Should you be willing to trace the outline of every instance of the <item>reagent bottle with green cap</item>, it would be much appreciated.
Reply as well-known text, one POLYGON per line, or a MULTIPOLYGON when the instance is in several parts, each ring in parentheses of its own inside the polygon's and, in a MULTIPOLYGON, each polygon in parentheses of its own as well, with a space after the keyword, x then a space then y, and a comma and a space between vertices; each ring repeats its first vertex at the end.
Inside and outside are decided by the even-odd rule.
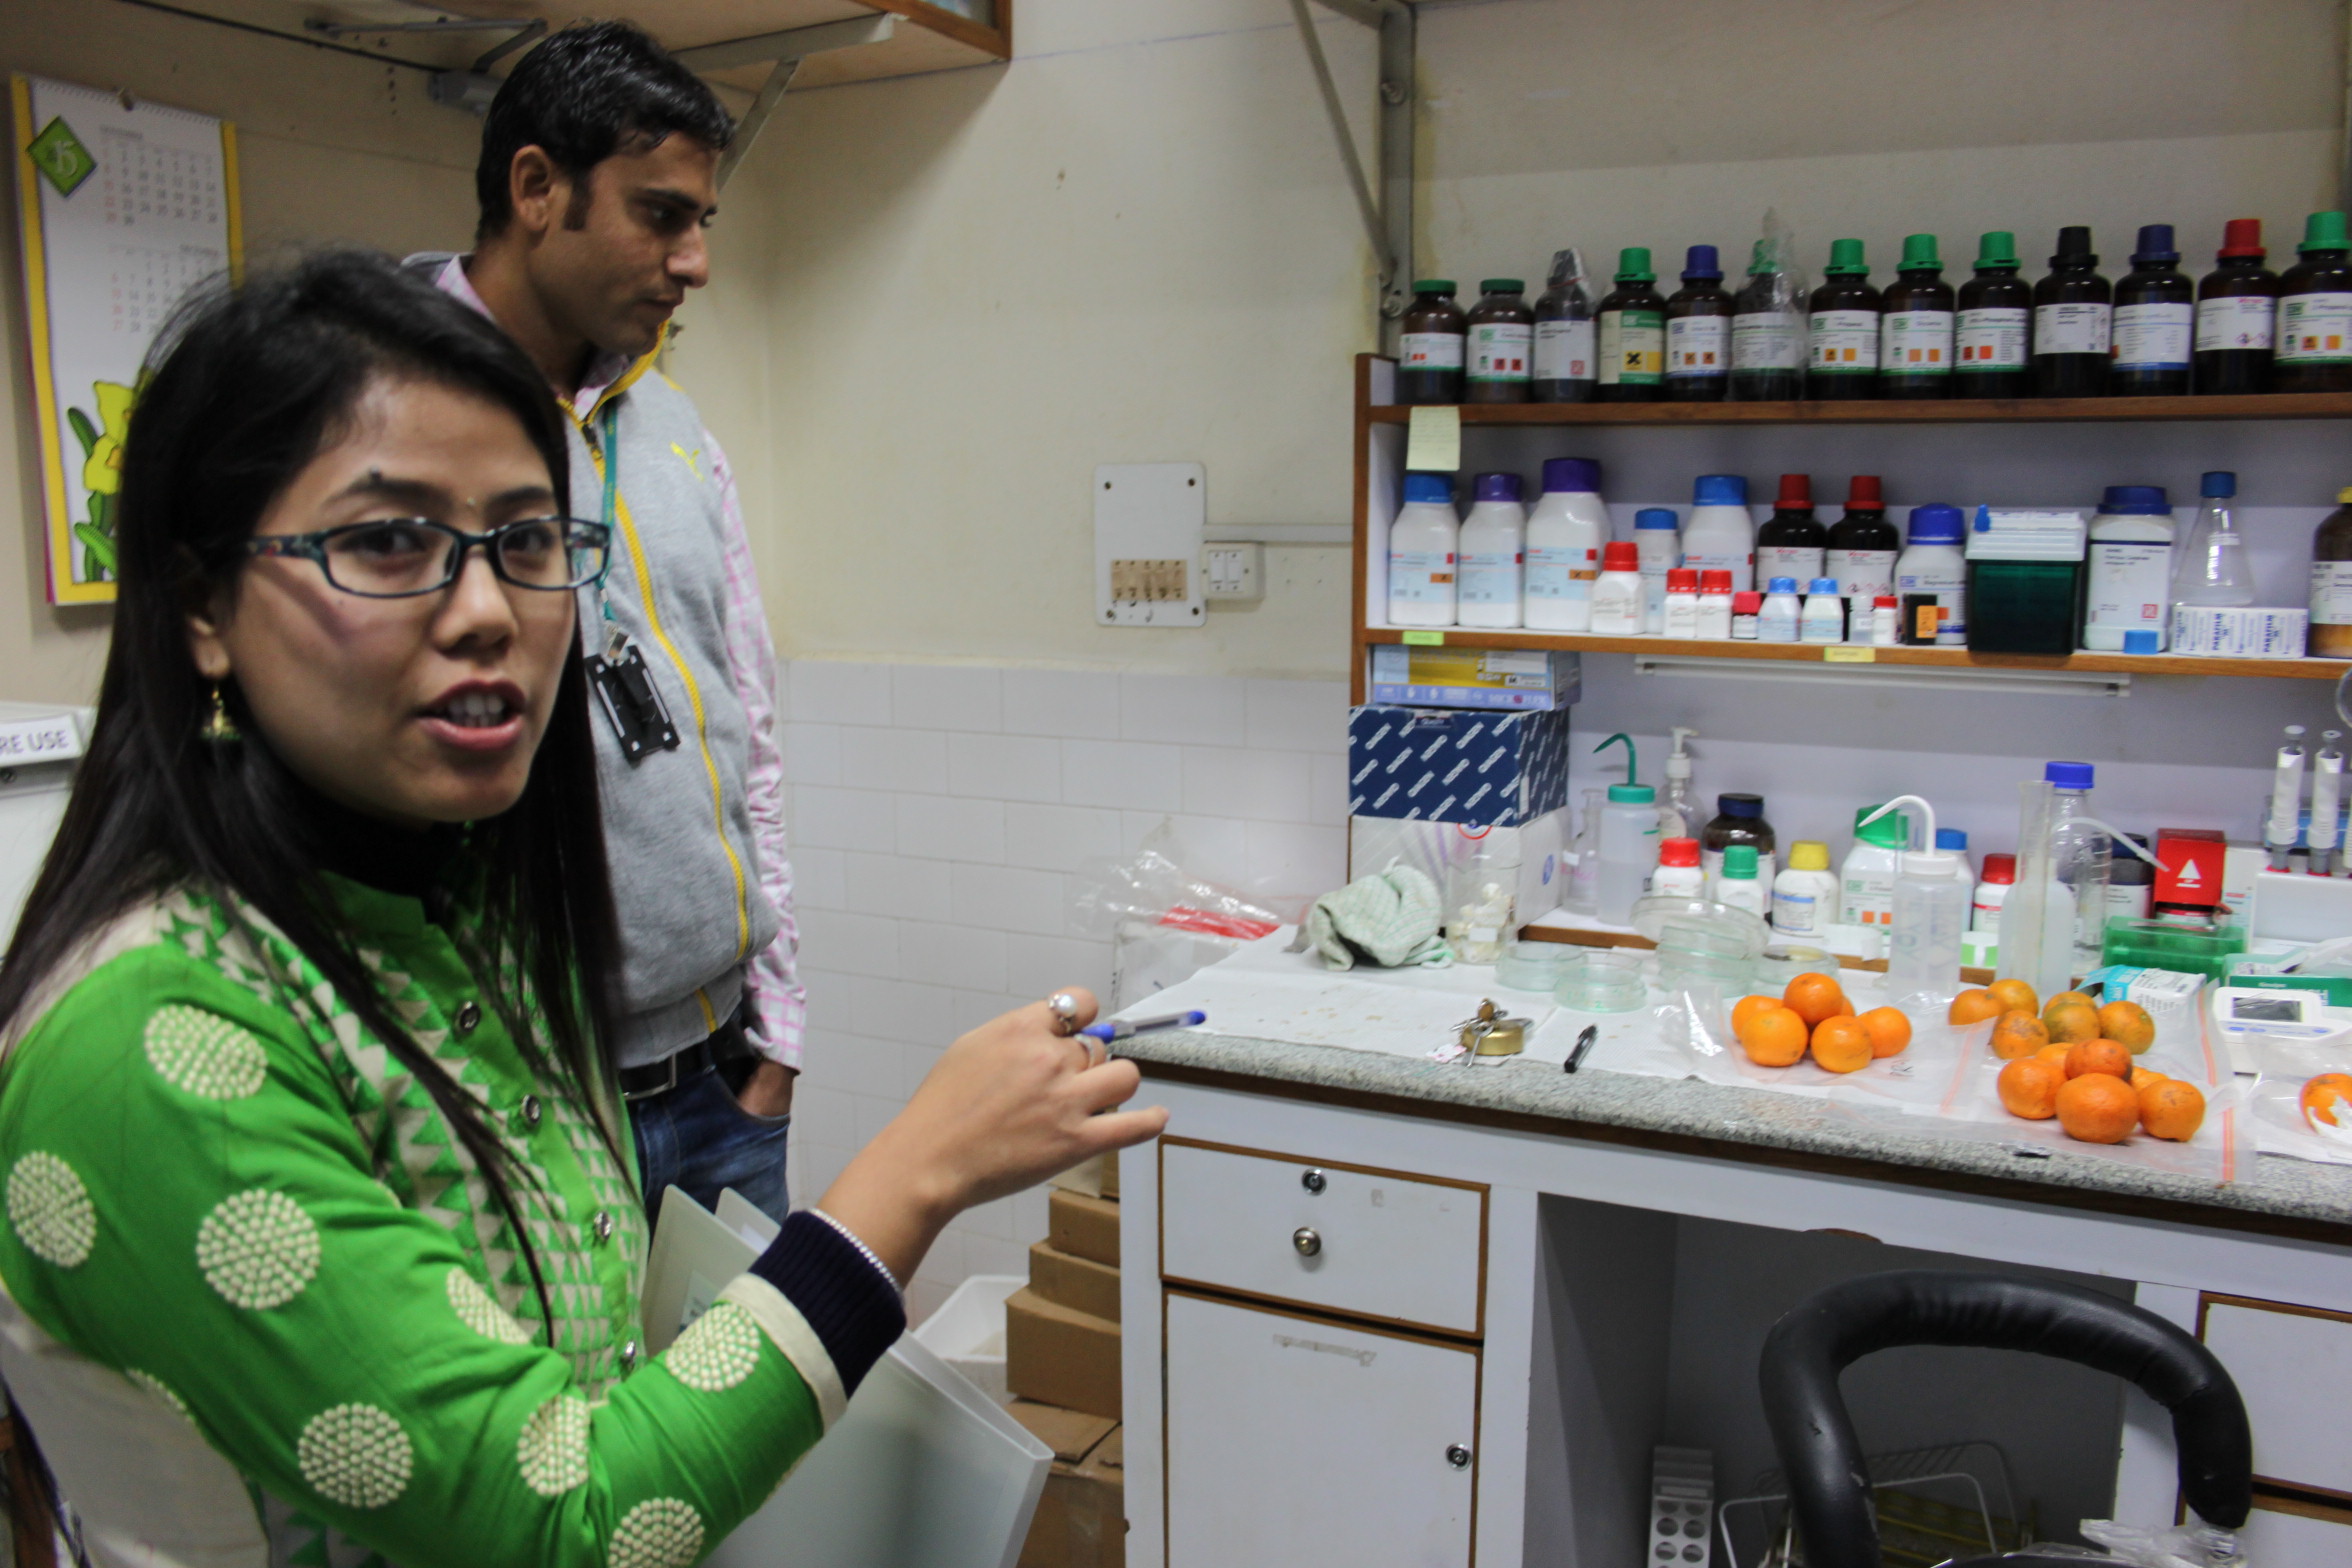
POLYGON ((2032 286, 2021 279, 2013 232, 1992 231, 1982 234, 1973 277, 1959 288, 1957 299, 1956 346, 1952 396, 1966 398, 2017 398, 2029 395, 2031 383, 2029 353, 2032 286))
POLYGON ((1899 857, 1908 844, 1909 820, 1898 811, 1877 817, 1878 807, 1866 807, 1855 813, 1855 842, 1841 866, 1840 904, 1843 922, 1886 930, 1892 920, 1894 884, 1900 868, 1899 857))
POLYGON ((1936 235, 1918 234, 1906 236, 1896 282, 1886 290, 1882 301, 1879 397, 1893 399, 1939 399, 1949 397, 1955 347, 1954 290, 1942 280, 1936 235))
POLYGON ((1834 240, 1823 284, 1812 293, 1808 323, 1807 398, 1819 400, 1867 399, 1877 395, 1881 293, 1867 283, 1868 270, 1861 239, 1834 240))
POLYGON ((1644 246, 1621 249, 1614 289, 1599 304, 1597 339, 1598 400, 1605 402, 1641 402, 1661 400, 1664 365, 1666 302, 1656 291, 1650 250, 1644 246))
POLYGON ((2352 237, 2348 237, 2346 213, 2333 211, 2310 214, 2298 253, 2299 261, 2281 276, 2273 387, 2277 392, 2328 392, 2352 390, 2352 237))
POLYGON ((2035 393, 2041 397, 2104 396, 2107 392, 2112 343, 2112 285, 2096 271, 2099 258, 2092 248, 2092 231, 2086 226, 2061 227, 2056 251, 2048 261, 2053 271, 2035 284, 2033 350, 2035 393))

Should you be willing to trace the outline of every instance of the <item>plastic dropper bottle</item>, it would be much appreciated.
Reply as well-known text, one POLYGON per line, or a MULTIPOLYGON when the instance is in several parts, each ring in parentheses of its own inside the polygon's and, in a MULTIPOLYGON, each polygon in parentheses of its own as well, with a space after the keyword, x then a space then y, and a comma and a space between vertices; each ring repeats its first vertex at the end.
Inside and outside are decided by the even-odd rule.
POLYGON ((1896 282, 1886 290, 1882 301, 1879 397, 1891 399, 1942 399, 1951 395, 1951 376, 1954 360, 1954 292, 1943 280, 1936 235, 1916 233, 1905 238, 1896 282))
POLYGON ((1730 332, 1734 300, 1720 285, 1723 275, 1715 246, 1695 245, 1689 247, 1681 280, 1685 286, 1666 301, 1665 392, 1668 401, 1720 401, 1726 396, 1730 365, 1730 332))
POLYGON ((2233 471, 2208 471, 2201 476, 2199 510, 2176 560, 2172 595, 2175 605, 2202 606, 2252 606, 2255 601, 2255 585, 2244 537, 2236 527, 2232 505, 2237 485, 2233 471))
POLYGON ((2031 381, 2029 353, 2032 286, 2022 280, 2013 232, 1992 231, 1982 234, 1973 277, 1959 288, 1957 300, 1956 349, 1952 396, 1964 398, 2017 398, 2029 394, 2031 381))
POLYGON ((1805 583, 1825 573, 1824 553, 1827 531, 1817 519, 1807 474, 1782 474, 1772 516, 1756 531, 1754 579, 1765 582, 1782 575, 1805 583))
POLYGON ((2260 219, 2228 219, 2215 270, 2201 279, 2197 291, 2193 389, 2200 395, 2264 393, 2271 389, 2279 279, 2266 268, 2260 219))
POLYGON ((2035 312, 2033 347, 2035 393, 2042 398, 2101 396, 2107 394, 2112 340, 2112 286, 2096 271, 2099 258, 2092 250, 2091 230, 2086 226, 2062 226, 2056 251, 2050 258, 2051 273, 2033 286, 2035 312))
POLYGON ((2273 390, 2279 392, 2330 392, 2352 390, 2352 244, 2344 212, 2322 212, 2309 215, 2297 262, 2280 279, 2273 390))
POLYGON ((2130 272, 2116 284, 2110 390, 2113 395, 2186 395, 2190 386, 2190 358, 2194 327, 2194 284, 2177 269, 2180 258, 2171 224, 2142 225, 2130 272))
POLYGON ((1876 396, 1878 375, 1880 292, 1868 284, 1863 242, 1858 239, 1833 240, 1830 264, 1824 269, 1825 281, 1811 296, 1808 325, 1807 398, 1818 400, 1866 399, 1876 396))
POLYGON ((1660 400, 1665 346, 1665 300, 1655 292, 1650 250, 1645 247, 1622 248, 1613 290, 1600 301, 1597 318, 1597 399, 1602 402, 1644 402, 1660 400))
POLYGON ((1946 1011, 1957 992, 1962 941, 1968 922, 1972 890, 1959 855, 1936 847, 1934 809, 1921 797, 1906 794, 1879 808, 1880 815, 1908 802, 1917 807, 1924 824, 1924 848, 1903 850, 1894 887, 1886 988, 1890 1003, 1902 1011, 1934 1017, 1946 1011))

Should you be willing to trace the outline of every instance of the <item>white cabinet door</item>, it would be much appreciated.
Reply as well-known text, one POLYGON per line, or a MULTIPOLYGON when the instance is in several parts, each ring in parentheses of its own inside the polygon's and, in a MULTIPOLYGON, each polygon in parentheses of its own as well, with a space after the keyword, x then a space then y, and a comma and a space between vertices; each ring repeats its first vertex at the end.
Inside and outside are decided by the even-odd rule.
POLYGON ((2260 1498, 2239 1541, 2249 1563, 2259 1568, 2352 1568, 2352 1513, 2342 1518, 2321 1517, 2316 1509, 2310 1513, 2273 1511, 2260 1498))
POLYGON ((2255 1474, 2271 1480, 2339 1493, 2352 1493, 2352 1439, 2347 1438, 2345 1422, 2347 1390, 2352 1390, 2352 1316, 2283 1304, 2208 1296, 2205 1300, 2202 1338, 2230 1373, 2245 1401, 2252 1430, 2255 1474))
POLYGON ((1169 1568, 1467 1568, 1470 1558, 1479 1361, 1472 1351, 1238 1306, 1171 1291, 1166 1296, 1165 1343, 1169 1568))

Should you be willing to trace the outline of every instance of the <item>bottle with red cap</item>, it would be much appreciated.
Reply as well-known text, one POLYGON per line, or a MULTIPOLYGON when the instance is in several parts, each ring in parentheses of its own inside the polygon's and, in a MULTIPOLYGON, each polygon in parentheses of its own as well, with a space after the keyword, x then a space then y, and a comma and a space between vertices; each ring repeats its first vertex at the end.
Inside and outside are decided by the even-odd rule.
POLYGON ((1699 574, 1699 595, 1697 607, 1697 636, 1702 639, 1726 640, 1733 635, 1733 609, 1736 597, 1732 572, 1722 569, 1702 569, 1699 574))
POLYGON ((1860 475, 1852 476, 1842 518, 1827 530, 1823 575, 1837 580, 1839 594, 1850 606, 1857 601, 1868 607, 1877 596, 1896 593, 1895 568, 1902 541, 1897 530, 1886 518, 1880 476, 1860 475))
POLYGON ((1825 573, 1826 528, 1817 519, 1807 474, 1782 474, 1773 515, 1757 530, 1755 579, 1767 583, 1772 577, 1787 576, 1804 583, 1825 573))
POLYGON ((1602 571, 1593 588, 1590 626, 1593 634, 1621 636, 1638 634, 1644 629, 1645 589, 1638 548, 1630 541, 1611 541, 1603 547, 1602 571))
POLYGON ((1662 632, 1665 637, 1691 640, 1698 638, 1699 588, 1699 571, 1691 568, 1673 568, 1666 573, 1662 632))
POLYGON ((1705 878, 1701 865, 1701 846, 1698 838, 1685 836, 1662 839, 1659 846, 1659 865, 1652 874, 1651 891, 1652 896, 1678 896, 1695 899, 1704 896, 1705 878))
POLYGON ((2271 388, 2278 278, 2267 268, 2259 218, 2228 219, 2215 270, 2201 279, 2197 291, 2194 362, 2194 390, 2201 395, 2265 393, 2271 388))
POLYGON ((2004 901, 2015 881, 2016 857, 2011 854, 1989 853, 1985 856, 1980 879, 1973 891, 1971 929, 1982 933, 1997 933, 2004 901))

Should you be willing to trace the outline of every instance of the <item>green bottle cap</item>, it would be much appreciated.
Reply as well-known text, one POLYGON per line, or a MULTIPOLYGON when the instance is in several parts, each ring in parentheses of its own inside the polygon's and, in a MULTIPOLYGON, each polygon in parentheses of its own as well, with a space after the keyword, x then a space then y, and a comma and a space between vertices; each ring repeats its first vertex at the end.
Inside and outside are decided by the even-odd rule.
POLYGON ((1754 276, 1763 274, 1772 270, 1766 256, 1766 242, 1760 239, 1753 243, 1750 263, 1747 269, 1747 275, 1754 276))
POLYGON ((1979 254, 1974 264, 1977 269, 2020 267, 2014 233, 2010 231, 1991 231, 1981 234, 1979 254))
POLYGON ((1452 279, 1424 279, 1416 281, 1413 285, 1413 291, 1417 294, 1434 294, 1453 295, 1457 293, 1457 283, 1452 279))
POLYGON ((1482 281, 1480 286, 1483 293, 1523 293, 1525 289, 1524 279, 1508 278, 1489 278, 1482 281))
POLYGON ((1829 265, 1824 269, 1826 275, 1867 276, 1868 268, 1864 258, 1864 243, 1859 239, 1848 238, 1833 240, 1829 265))
POLYGON ((1931 234, 1913 234, 1905 237, 1898 271, 1926 269, 1941 270, 1943 265, 1938 254, 1937 236, 1931 234))
POLYGON ((1614 282, 1655 282, 1656 274, 1652 266, 1652 252, 1647 246, 1622 248, 1614 282))
POLYGON ((1865 825, 1863 821, 1876 807, 1857 810, 1855 833, 1858 840, 1884 848, 1905 849, 1909 843, 1909 828, 1907 816, 1901 812, 1892 812, 1865 825))
POLYGON ((2352 238, 2347 235, 2347 214, 2341 211, 2327 211, 2310 214, 2307 219, 2306 230, 2298 251, 2306 254, 2318 251, 2339 251, 2352 249, 2352 238))
POLYGON ((1758 876, 1758 849, 1752 844, 1734 844, 1726 847, 1720 873, 1725 878, 1735 880, 1753 880, 1758 876))
POLYGON ((1644 805, 1654 804, 1655 791, 1653 786, 1634 784, 1618 784, 1607 786, 1607 798, 1610 803, 1644 805))

